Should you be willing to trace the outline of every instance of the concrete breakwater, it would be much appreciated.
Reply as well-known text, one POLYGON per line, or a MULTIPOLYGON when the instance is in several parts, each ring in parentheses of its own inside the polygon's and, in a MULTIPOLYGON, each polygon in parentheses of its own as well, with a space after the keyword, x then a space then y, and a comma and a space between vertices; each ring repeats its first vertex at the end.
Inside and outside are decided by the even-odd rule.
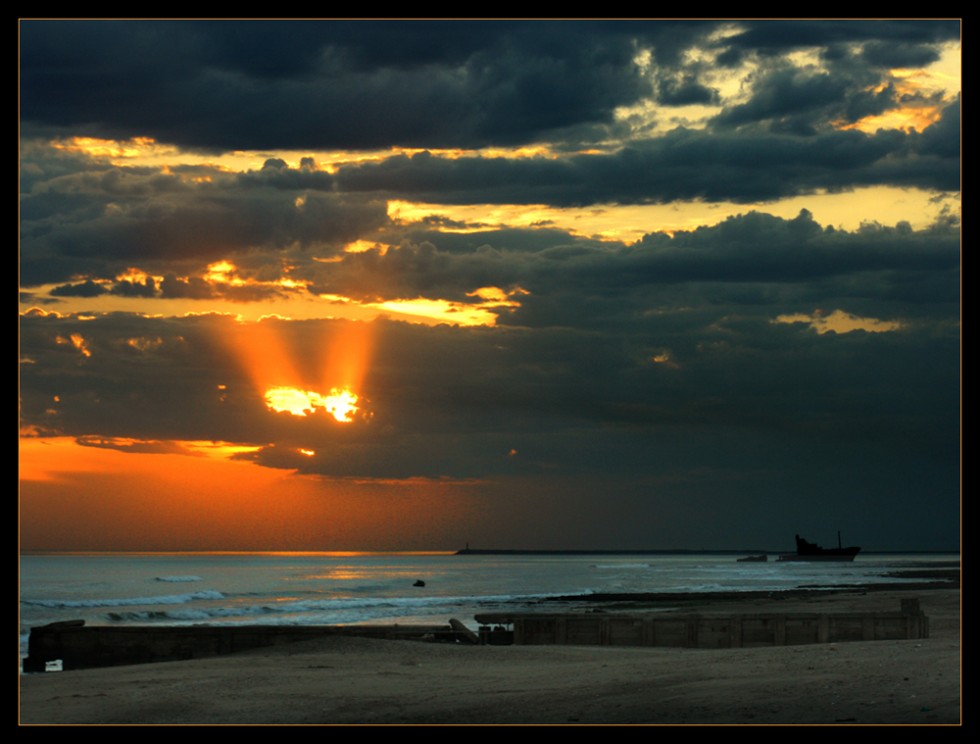
POLYGON ((897 612, 865 612, 708 613, 702 614, 658 613, 629 614, 625 613, 491 613, 476 615, 482 641, 492 643, 504 632, 515 645, 600 645, 723 648, 794 645, 837 642, 914 639, 927 638, 929 633, 928 617, 922 612, 917 599, 903 599, 897 612))
POLYGON ((928 638, 929 618, 921 611, 918 599, 902 599, 900 610, 894 612, 782 613, 714 613, 694 614, 662 613, 489 613, 474 616, 481 627, 477 635, 455 618, 444 625, 262 626, 258 625, 213 626, 87 626, 80 620, 31 628, 27 657, 22 664, 24 672, 44 672, 49 662, 60 661, 65 670, 201 658, 311 639, 342 635, 372 638, 497 645, 598 645, 721 648, 928 638))
POLYGON ((476 643, 476 636, 471 631, 455 627, 459 622, 442 625, 287 626, 277 625, 192 626, 87 626, 81 620, 49 624, 31 629, 28 645, 28 655, 23 662, 23 672, 44 672, 49 662, 60 661, 63 670, 194 659, 229 654, 252 649, 332 636, 351 636, 386 639, 456 642, 461 639, 476 643))

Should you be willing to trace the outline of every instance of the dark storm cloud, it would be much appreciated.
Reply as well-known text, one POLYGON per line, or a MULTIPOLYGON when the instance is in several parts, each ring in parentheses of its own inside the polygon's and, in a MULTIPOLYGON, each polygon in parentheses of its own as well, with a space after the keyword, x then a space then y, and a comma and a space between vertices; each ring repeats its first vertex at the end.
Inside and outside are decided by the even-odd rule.
POLYGON ((573 236, 561 230, 545 228, 523 229, 498 229, 459 233, 446 233, 410 227, 402 231, 392 231, 392 235, 402 234, 402 240, 395 246, 348 254, 329 264, 314 264, 296 268, 294 275, 313 281, 312 292, 328 294, 340 294, 368 301, 426 296, 463 302, 475 301, 466 294, 485 286, 496 286, 510 290, 529 278, 530 267, 540 266, 544 276, 550 271, 558 271, 562 279, 549 289, 559 288, 575 265, 571 258, 611 252, 610 244, 596 240, 573 236))
POLYGON ((638 327, 658 321, 647 313, 658 308, 698 307, 715 302, 753 312, 769 307, 772 314, 813 310, 830 302, 844 302, 852 312, 880 317, 955 317, 959 299, 959 232, 956 224, 941 223, 919 232, 904 224, 888 227, 871 222, 852 232, 819 225, 805 210, 791 221, 756 212, 730 218, 717 225, 673 234, 653 233, 632 245, 588 241, 553 231, 492 230, 460 235, 425 233, 426 241, 348 255, 336 263, 310 266, 306 275, 317 291, 372 300, 434 296, 461 302, 475 302, 468 294, 485 285, 530 292, 519 297, 521 308, 502 313, 501 324, 537 327, 574 324, 582 329, 618 333, 625 323, 638 327), (569 321, 569 307, 581 310, 569 321))
POLYGON ((629 277, 636 282, 713 281, 741 282, 746 281, 813 282, 831 276, 865 272, 956 272, 959 266, 959 232, 941 226, 915 232, 905 223, 892 227, 869 223, 854 231, 824 228, 804 210, 796 218, 788 220, 756 212, 729 218, 716 226, 678 232, 671 236, 661 233, 650 234, 630 249, 629 277))
MULTIPOLYGON (((330 290, 355 294, 358 287, 384 298, 417 296, 427 289, 458 298, 486 283, 522 287, 530 293, 519 297, 521 308, 501 318, 508 330, 429 328, 384 323, 385 335, 373 367, 380 391, 412 389, 411 404, 389 400, 383 408, 412 407, 405 419, 433 423, 476 406, 481 420, 499 407, 523 408, 531 421, 538 413, 641 422, 657 408, 632 404, 627 380, 631 375, 678 383, 700 367, 704 385, 732 363, 722 361, 724 349, 755 348, 744 358, 746 379, 771 345, 777 360, 781 345, 794 358, 801 342, 855 349, 903 347, 900 341, 925 332, 939 339, 954 338, 958 306, 958 230, 941 226, 921 231, 872 224, 853 232, 823 228, 805 212, 791 221, 755 213, 673 236, 653 234, 634 245, 595 251, 566 240, 566 248, 505 251, 491 246, 499 238, 492 232, 480 236, 485 245, 469 252, 444 252, 432 244, 400 246, 381 253, 349 254, 342 263, 325 265, 324 275, 335 272, 330 290), (868 346, 851 340, 832 342, 796 326, 771 324, 782 313, 812 313, 815 308, 842 309, 860 316, 901 321, 909 330, 878 335, 858 332, 868 346), (686 372, 649 360, 664 351, 686 372), (610 390, 624 398, 616 407, 601 402, 610 390), (717 355, 717 365, 704 363, 717 355)), ((153 392, 184 384, 158 381, 157 376, 182 376, 164 363, 166 349, 175 352, 173 364, 191 362, 203 372, 197 384, 210 388, 237 376, 233 361, 212 347, 226 320, 156 320, 114 315, 96 322, 37 316, 25 318, 26 325, 46 334, 25 333, 24 348, 47 348, 53 360, 67 361, 71 379, 83 368, 95 379, 124 360, 136 383, 153 392), (93 336, 88 358, 63 340, 75 332, 87 337, 100 329, 107 337, 93 336), (164 339, 140 355, 126 341, 131 338, 164 339), (152 358, 145 382, 132 365, 152 358)), ((281 323, 278 327, 295 351, 323 340, 323 323, 281 323)), ((504 233, 502 238, 514 245, 515 235, 504 233)))
MULTIPOLYGON (((603 325, 590 315, 603 310, 602 291, 576 292, 578 311, 556 327, 432 328, 380 321, 374 323, 375 351, 363 389, 374 417, 346 429, 325 416, 305 418, 267 411, 247 372, 220 339, 251 332, 227 318, 150 319, 120 314, 87 320, 33 314, 22 319, 22 345, 31 349, 30 363, 22 365, 22 410, 25 424, 72 435, 229 441, 268 447, 254 457, 268 465, 294 467, 296 448, 315 450, 316 456, 301 460, 303 472, 366 477, 491 477, 518 472, 642 473, 650 471, 650 448, 667 447, 671 437, 726 430, 754 432, 753 437, 780 437, 806 449, 833 439, 842 450, 896 447, 945 463, 955 452, 957 409, 955 308, 945 328, 924 315, 903 330, 887 333, 818 334, 801 325, 772 323, 778 313, 813 309, 794 294, 759 293, 753 303, 738 302, 702 283, 687 295, 688 308, 661 308, 664 296, 657 286, 627 289, 618 303, 606 302, 616 321, 603 325), (506 456, 512 448, 524 454, 519 460, 506 456)), ((273 323, 287 355, 307 366, 342 321, 273 323)), ((808 289, 823 300, 834 301, 825 280, 817 280, 808 289)), ((867 292, 865 307, 875 307, 874 293, 867 292)), ((839 297, 851 310, 856 298, 839 297)))
POLYGON ((937 156, 943 158, 957 158, 961 155, 959 145, 961 137, 960 122, 960 99, 958 95, 956 101, 945 108, 939 121, 925 130, 919 139, 919 151, 925 156, 937 156))
MULTIPOLYGON (((69 158, 81 170, 73 171, 53 157, 37 159, 52 177, 35 176, 21 200, 21 281, 24 286, 63 281, 60 296, 94 295, 96 285, 70 281, 80 275, 111 280, 131 265, 167 277, 159 289, 163 297, 213 297, 215 292, 200 280, 176 278, 197 273, 212 261, 231 257, 254 278, 277 279, 285 258, 292 257, 303 274, 303 250, 315 249, 321 257, 337 252, 346 242, 374 234, 389 223, 381 196, 454 203, 543 203, 552 205, 665 202, 675 198, 746 201, 881 183, 952 190, 958 189, 959 102, 950 105, 938 123, 919 134, 835 132, 808 139, 763 133, 727 135, 681 130, 611 155, 582 155, 563 159, 441 158, 427 153, 389 158, 379 163, 344 167, 335 176, 318 170, 307 158, 298 169, 272 159, 261 170, 234 175, 196 169, 192 179, 150 168, 123 168, 69 158)), ((602 245, 541 228, 494 233, 494 240, 413 229, 404 236, 415 245, 436 241, 439 253, 396 251, 386 262, 369 255, 347 259, 345 265, 317 284, 322 288, 344 284, 357 296, 377 295, 397 283, 414 282, 416 290, 453 287, 452 272, 439 279, 435 270, 443 252, 485 250, 469 260, 471 277, 485 276, 479 286, 512 284, 495 278, 517 272, 503 265, 503 256, 511 251, 592 249, 593 260, 602 260, 602 245), (360 288, 352 277, 363 275, 360 288)), ((116 284, 113 293, 152 297, 151 287, 116 284)))
POLYGON ((55 297, 95 297, 107 293, 107 288, 90 280, 81 283, 60 285, 52 289, 50 294, 55 297))
POLYGON ((855 131, 834 131, 806 137, 761 132, 743 133, 709 132, 679 129, 656 139, 634 143, 613 154, 579 155, 558 159, 536 158, 521 159, 470 157, 451 159, 424 153, 391 157, 381 162, 340 167, 335 179, 342 190, 441 203, 506 203, 578 206, 602 203, 664 203, 675 199, 750 202, 811 193, 821 189, 840 190, 869 185, 895 185, 954 191, 959 187, 958 115, 959 103, 950 105, 940 122, 920 134, 889 131, 867 134, 855 131))
POLYGON ((116 283, 111 290, 112 294, 125 297, 140 297, 147 298, 156 296, 157 288, 155 282, 150 276, 141 282, 137 281, 123 280, 116 283))
POLYGON ((870 222, 852 231, 817 223, 807 210, 790 220, 755 211, 672 235, 652 231, 636 243, 598 242, 546 225, 504 229, 437 218, 406 224, 389 221, 384 200, 572 206, 663 203, 676 199, 743 203, 878 184, 954 192, 959 189, 960 100, 948 104, 937 122, 923 131, 835 131, 827 126, 915 103, 938 104, 953 93, 905 98, 888 79, 888 67, 935 60, 941 43, 959 38, 956 22, 472 22, 28 22, 21 22, 21 284, 59 284, 49 298, 21 295, 36 304, 104 294, 139 298, 257 300, 291 292, 273 283, 285 272, 319 292, 368 301, 426 298, 480 304, 474 289, 499 286, 521 305, 499 310, 497 327, 423 326, 381 319, 370 324, 372 353, 361 391, 368 410, 352 424, 270 411, 237 351, 251 339, 272 362, 280 353, 311 386, 322 384, 321 353, 355 324, 340 320, 239 322, 224 316, 63 315, 32 310, 20 317, 20 415, 24 431, 76 437, 80 444, 129 452, 173 451, 182 441, 231 442, 257 448, 241 458, 314 475, 355 478, 535 479, 556 502, 582 504, 583 525, 611 505, 654 520, 672 507, 677 521, 753 515, 771 525, 773 509, 800 519, 826 505, 870 524, 898 511, 909 524, 938 523, 944 547, 956 541, 959 437, 959 221, 949 216, 924 229, 870 222), (561 158, 448 157, 427 152, 323 170, 308 156, 296 168, 273 156, 253 172, 231 173, 209 166, 123 167, 47 145, 46 137, 82 135, 153 136, 163 143, 204 150, 365 148, 408 144, 437 148, 549 142, 561 158), (666 106, 721 102, 694 50, 721 64, 756 64, 745 102, 723 109, 707 130, 682 129, 612 145, 633 124, 613 118, 615 107, 649 101, 666 106), (265 283, 238 287, 201 278, 209 262, 233 260, 239 276, 265 283), (817 52, 821 70, 793 66, 784 55, 797 49, 817 52), (860 330, 820 333, 835 312, 852 319, 860 330), (385 246, 359 253, 341 251, 354 239, 385 246), (126 279, 130 266, 163 279, 126 279), (649 51, 647 72, 633 61, 649 51))
POLYGON ((886 68, 913 68, 926 66, 936 61, 939 55, 936 49, 924 46, 908 43, 871 42, 863 48, 862 53, 865 59, 872 64, 886 68))
POLYGON ((701 104, 705 105, 717 103, 719 99, 717 92, 697 81, 694 75, 688 74, 677 78, 665 78, 660 81, 657 99, 659 103, 670 106, 680 106, 696 104, 701 104))
MULTIPOLYGON (((747 101, 729 106, 710 121, 715 128, 756 127, 775 132, 793 133, 802 136, 812 136, 840 125, 854 123, 865 117, 880 114, 910 104, 908 94, 900 96, 893 81, 877 65, 868 63, 867 54, 857 54, 851 50, 830 48, 822 54, 824 69, 792 65, 781 59, 766 62, 749 80, 749 97, 747 101)), ((929 47, 922 49, 923 65, 938 59, 938 50, 929 47)), ((936 99, 932 105, 942 105, 942 99, 936 99)))
POLYGON ((99 136, 149 136, 186 147, 220 150, 278 148, 373 148, 395 144, 419 146, 475 146, 533 141, 552 129, 583 122, 610 121, 613 107, 634 101, 646 89, 634 64, 633 24, 461 22, 145 22, 27 21, 21 23, 22 115, 27 122, 99 136))
POLYGON ((166 275, 161 283, 161 296, 170 299, 213 299, 217 297, 214 287, 203 279, 196 277, 192 277, 185 279, 176 277, 172 275, 166 275))
MULTIPOLYGON (((254 251, 278 251, 315 246, 325 252, 338 250, 346 243, 387 222, 386 204, 359 197, 331 193, 322 173, 307 168, 289 169, 268 163, 261 171, 232 175, 197 169, 197 180, 149 168, 126 168, 68 158, 84 170, 70 171, 62 164, 52 169, 47 165, 57 159, 40 159, 53 174, 47 179, 37 173, 21 196, 21 281, 25 286, 69 280, 80 275, 110 279, 130 266, 167 273, 168 268, 181 266, 186 271, 201 270, 207 263, 254 251)), ((119 285, 117 292, 145 290, 119 285)), ((280 266, 281 257, 270 254, 268 260, 280 266)))
POLYGON ((335 180, 331 174, 324 171, 317 170, 315 161, 311 158, 303 158, 300 167, 296 169, 289 167, 282 159, 267 159, 260 171, 249 171, 238 175, 239 185, 243 187, 270 187, 285 190, 292 190, 300 192, 304 190, 329 191, 335 187, 335 180))
MULTIPOLYGON (((435 242, 390 248, 386 255, 354 254, 320 268, 335 272, 338 291, 356 283, 406 297, 435 284, 458 297, 487 281, 518 283, 530 292, 498 328, 429 327, 379 320, 370 325, 373 352, 361 392, 372 415, 345 426, 321 413, 308 419, 270 411, 233 349, 255 329, 225 317, 151 318, 118 313, 89 319, 30 313, 21 320, 21 422, 33 430, 88 438, 85 443, 126 448, 128 438, 153 443, 175 440, 228 441, 259 448, 245 457, 263 465, 334 477, 497 479, 525 477, 594 480, 616 502, 641 486, 670 499, 737 497, 741 480, 758 490, 744 504, 791 490, 830 509, 886 504, 899 493, 912 495, 928 483, 930 519, 954 523, 958 442, 958 230, 950 224, 919 231, 871 224, 852 232, 826 229, 804 212, 792 221, 753 213, 710 227, 597 250, 551 232, 556 245, 520 244, 520 231, 488 232, 443 252, 435 242), (862 318, 902 323, 898 330, 819 334, 807 321, 840 310, 862 318), (799 317, 796 323, 773 322, 781 316, 799 317)), ((319 353, 350 321, 263 321, 287 359, 314 381, 319 353)), ((802 514, 796 499, 785 508, 802 514)))
MULTIPOLYGON (((195 316, 183 318, 151 318, 125 313, 105 314, 91 321, 78 317, 31 313, 21 318, 23 351, 21 398, 24 424, 73 436, 96 435, 109 438, 134 438, 146 440, 189 440, 263 443, 289 437, 297 425, 268 411, 241 361, 227 341, 241 330, 234 320, 219 316, 195 316)), ((317 328, 309 328, 306 350, 315 348, 317 328)))
POLYGON ((717 127, 761 126, 772 131, 812 135, 829 128, 832 122, 852 123, 865 116, 879 114, 902 105, 887 74, 893 68, 926 66, 940 59, 940 43, 959 39, 958 22, 803 22, 762 22, 741 24, 743 31, 722 41, 729 48, 722 54, 732 62, 741 61, 748 52, 755 52, 761 68, 749 78, 749 100, 726 108, 712 120, 717 127), (795 49, 818 49, 823 69, 792 64, 780 55, 795 49))
MULTIPOLYGON (((279 287, 259 284, 237 285, 224 282, 213 284, 199 277, 178 277, 167 273, 158 284, 151 276, 142 281, 120 280, 113 283, 102 284, 89 280, 80 283, 55 286, 49 293, 52 298, 91 298, 108 294, 120 297, 135 298, 192 299, 196 300, 221 299, 237 302, 250 302, 274 300, 285 298, 290 291, 279 287)), ((269 261, 275 262, 270 256, 269 261)))
POLYGON ((724 39, 724 44, 732 48, 775 53, 797 48, 816 47, 834 44, 872 42, 879 44, 933 44, 960 39, 960 22, 954 19, 944 20, 853 20, 843 21, 821 20, 749 21, 738 22, 739 32, 724 39))
MULTIPOLYGON (((847 107, 849 95, 867 96, 862 90, 855 91, 853 82, 842 77, 828 72, 817 72, 791 68, 773 70, 755 82, 750 100, 746 103, 727 108, 711 121, 715 126, 732 127, 763 121, 772 122, 773 129, 804 134, 816 134, 814 123, 826 126, 842 108, 847 107)), ((891 101, 884 101, 881 105, 882 111, 891 101)))
MULTIPOLYGON (((863 61, 871 67, 935 60, 937 43, 958 39, 957 22, 700 22, 302 21, 21 21, 21 114, 26 126, 117 138, 148 136, 185 147, 215 150, 287 148, 297 149, 376 148, 394 145, 475 147, 538 141, 568 127, 611 123, 614 107, 635 103, 653 92, 633 60, 640 49, 653 50, 661 104, 676 105, 714 101, 716 93, 697 79, 697 70, 684 60, 684 53, 697 46, 709 47, 729 61, 749 53, 771 55, 797 49, 847 43, 863 45, 863 61), (741 30, 715 40, 710 34, 722 25, 741 30)), ((826 86, 811 80, 805 89, 826 97, 826 86)))

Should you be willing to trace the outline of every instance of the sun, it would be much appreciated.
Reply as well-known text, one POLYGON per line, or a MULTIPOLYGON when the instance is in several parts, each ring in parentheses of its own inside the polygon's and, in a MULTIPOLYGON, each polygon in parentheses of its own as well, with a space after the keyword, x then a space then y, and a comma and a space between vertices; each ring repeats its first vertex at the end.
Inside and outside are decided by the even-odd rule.
POLYGON ((352 423, 359 408, 359 396, 348 388, 332 388, 328 395, 293 387, 279 386, 267 389, 264 395, 267 407, 276 412, 286 412, 296 416, 310 416, 318 410, 325 410, 339 423, 352 423))
POLYGON ((333 388, 330 394, 324 398, 324 407, 338 422, 347 423, 353 421, 353 416, 359 409, 358 404, 359 397, 347 388, 340 389, 333 388))

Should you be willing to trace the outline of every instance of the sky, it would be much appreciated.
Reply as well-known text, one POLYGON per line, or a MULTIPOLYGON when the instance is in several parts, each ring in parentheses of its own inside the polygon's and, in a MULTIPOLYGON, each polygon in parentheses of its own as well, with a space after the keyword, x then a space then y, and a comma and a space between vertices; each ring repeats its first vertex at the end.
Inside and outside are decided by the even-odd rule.
POLYGON ((822 544, 857 544, 868 550, 957 550, 960 531, 960 24, 957 20, 615 21, 67 21, 23 19, 19 24, 19 499, 21 550, 451 550, 459 548, 792 550, 795 532, 822 544))

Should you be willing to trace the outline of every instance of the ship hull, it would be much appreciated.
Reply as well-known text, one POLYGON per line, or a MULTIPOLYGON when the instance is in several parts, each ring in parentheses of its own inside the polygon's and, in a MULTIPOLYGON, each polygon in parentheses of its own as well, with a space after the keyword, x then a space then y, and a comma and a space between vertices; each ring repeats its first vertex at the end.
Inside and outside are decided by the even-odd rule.
POLYGON ((815 562, 849 562, 853 561, 860 549, 846 549, 842 552, 830 551, 826 553, 816 554, 784 554, 779 556, 777 560, 782 561, 815 562))

